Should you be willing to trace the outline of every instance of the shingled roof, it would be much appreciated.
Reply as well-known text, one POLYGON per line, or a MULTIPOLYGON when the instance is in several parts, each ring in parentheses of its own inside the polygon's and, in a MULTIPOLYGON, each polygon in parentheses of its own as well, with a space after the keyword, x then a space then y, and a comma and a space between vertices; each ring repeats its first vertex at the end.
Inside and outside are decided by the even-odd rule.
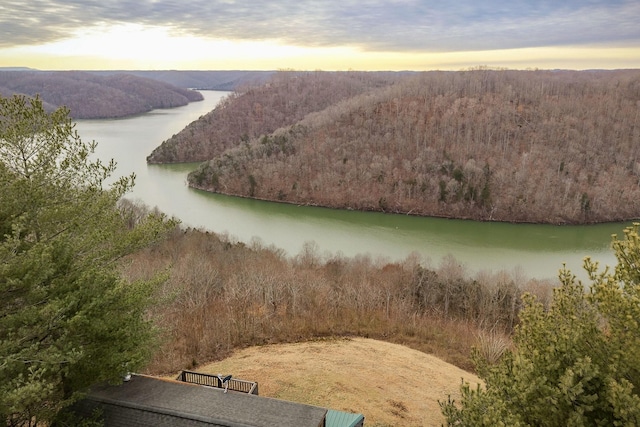
POLYGON ((319 427, 324 426, 327 409, 304 404, 230 391, 226 394, 222 389, 190 384, 176 381, 169 381, 151 377, 135 375, 130 380, 118 385, 104 385, 93 388, 84 399, 75 405, 74 412, 79 415, 89 417, 96 408, 102 412, 105 427, 144 427, 148 426, 161 427, 184 427, 216 426, 239 427, 319 427))

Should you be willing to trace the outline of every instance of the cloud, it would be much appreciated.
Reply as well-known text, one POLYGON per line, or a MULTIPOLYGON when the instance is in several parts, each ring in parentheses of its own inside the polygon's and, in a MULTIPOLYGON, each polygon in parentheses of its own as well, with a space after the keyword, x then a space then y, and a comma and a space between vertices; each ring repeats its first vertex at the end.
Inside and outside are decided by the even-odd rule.
POLYGON ((461 0, 456 2, 440 0, 322 0, 108 0, 9 0, 0 5, 0 46, 35 45, 67 38, 79 30, 106 24, 136 23, 167 28, 178 34, 203 36, 208 38, 246 40, 275 40, 299 46, 354 46, 366 51, 420 52, 486 50, 544 46, 605 43, 639 43, 640 36, 640 3, 636 0, 568 0, 561 2, 553 0, 461 0))

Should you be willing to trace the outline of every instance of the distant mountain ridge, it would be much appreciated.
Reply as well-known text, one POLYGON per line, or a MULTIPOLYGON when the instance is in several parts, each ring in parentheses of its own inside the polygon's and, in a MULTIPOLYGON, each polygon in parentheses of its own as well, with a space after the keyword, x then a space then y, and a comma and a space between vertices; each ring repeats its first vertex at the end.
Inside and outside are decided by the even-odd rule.
POLYGON ((91 71, 91 73, 105 76, 124 73, 160 81, 171 84, 178 87, 200 90, 210 90, 231 91, 243 86, 261 84, 269 80, 269 79, 276 71, 256 71, 234 70, 151 70, 125 70, 121 71, 91 71))
POLYGON ((5 71, 37 71, 37 70, 32 68, 26 67, 0 67, 0 72, 5 71))
POLYGON ((40 71, 36 70, 10 71, 3 69, 0 73, 0 95, 7 97, 17 93, 32 96, 39 95, 49 109, 64 106, 70 108, 71 116, 76 119, 116 118, 138 114, 159 108, 171 108, 185 105, 192 102, 204 99, 199 92, 180 87, 164 82, 130 74, 118 73, 103 75, 88 72, 74 71, 40 71))

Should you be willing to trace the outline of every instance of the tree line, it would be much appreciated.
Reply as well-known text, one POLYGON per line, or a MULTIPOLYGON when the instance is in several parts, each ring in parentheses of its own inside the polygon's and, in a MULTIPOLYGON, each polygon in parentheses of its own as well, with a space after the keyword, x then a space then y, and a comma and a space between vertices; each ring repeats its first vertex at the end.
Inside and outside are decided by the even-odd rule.
MULTIPOLYGON (((214 156, 189 175, 190 186, 214 192, 292 203, 409 214, 517 222, 582 223, 628 220, 640 216, 640 71, 520 71, 479 69, 461 72, 427 72, 398 77, 396 81, 345 99, 285 127, 260 133, 260 128, 237 140, 233 135, 221 146, 213 133, 206 133, 211 140, 201 152, 214 156)), ((234 109, 234 119, 238 126, 257 126, 254 101, 249 109, 244 93, 230 98, 219 109, 234 109)), ((279 92, 279 86, 274 85, 261 90, 279 92)), ((300 88, 313 96, 308 83, 300 88)), ((215 125, 216 111, 208 118, 215 125)), ((280 96, 288 100, 286 91, 280 96)))
POLYGON ((399 342, 434 354, 465 369, 473 369, 469 351, 482 331, 505 342, 516 324, 522 302, 521 294, 527 291, 546 301, 551 295, 552 283, 526 277, 517 270, 496 272, 482 271, 473 276, 452 256, 445 257, 437 266, 415 254, 398 263, 363 255, 351 258, 333 254, 321 254, 313 243, 308 243, 299 254, 287 258, 280 249, 265 246, 257 239, 246 245, 225 236, 194 229, 176 228, 167 240, 129 256, 122 270, 128 281, 147 280, 158 271, 170 270, 168 279, 155 293, 157 304, 148 311, 165 337, 148 369, 153 374, 195 367, 204 362, 223 358, 236 348, 271 343, 303 341, 325 336, 357 335, 399 342))

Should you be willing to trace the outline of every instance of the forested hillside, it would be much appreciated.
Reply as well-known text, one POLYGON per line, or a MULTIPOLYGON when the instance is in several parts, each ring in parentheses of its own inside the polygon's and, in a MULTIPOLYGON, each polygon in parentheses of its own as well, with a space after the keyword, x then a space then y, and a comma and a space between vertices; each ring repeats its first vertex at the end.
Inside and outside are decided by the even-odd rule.
MULTIPOLYGON (((197 150, 213 158, 188 176, 190 185, 203 190, 286 202, 342 208, 486 220, 561 223, 585 223, 631 219, 640 217, 640 71, 494 71, 482 69, 462 72, 430 72, 406 77, 395 84, 355 96, 276 131, 261 126, 272 109, 262 104, 257 94, 268 90, 255 91, 250 103, 244 94, 229 98, 221 110, 234 110, 232 127, 243 127, 244 138, 226 132, 224 141, 213 131, 190 139, 194 142, 209 138, 209 146, 197 150), (221 148, 233 145, 237 148, 221 153, 221 148), (260 133, 269 135, 251 139, 260 133)), ((295 110, 297 100, 326 95, 329 90, 315 89, 303 85, 279 101, 295 110)), ((190 132, 217 118, 214 114, 186 129, 190 132)))
POLYGON ((39 94, 41 98, 51 109, 65 105, 71 110, 71 116, 76 119, 97 118, 117 118, 142 113, 158 108, 169 108, 186 105, 190 102, 203 100, 202 95, 198 92, 181 88, 162 82, 126 74, 117 74, 102 76, 84 72, 67 71, 55 72, 33 71, 0 71, 0 94, 6 97, 15 93, 33 96, 39 94))
POLYGON ((389 85, 401 79, 403 74, 383 72, 360 73, 356 72, 333 73, 323 72, 296 72, 282 71, 273 75, 268 83, 257 86, 247 86, 230 95, 215 109, 157 147, 146 160, 150 163, 168 163, 206 161, 221 154, 227 149, 249 141, 262 135, 272 133, 278 128, 296 123, 310 113, 320 111, 342 100, 347 99, 373 89, 389 85))

